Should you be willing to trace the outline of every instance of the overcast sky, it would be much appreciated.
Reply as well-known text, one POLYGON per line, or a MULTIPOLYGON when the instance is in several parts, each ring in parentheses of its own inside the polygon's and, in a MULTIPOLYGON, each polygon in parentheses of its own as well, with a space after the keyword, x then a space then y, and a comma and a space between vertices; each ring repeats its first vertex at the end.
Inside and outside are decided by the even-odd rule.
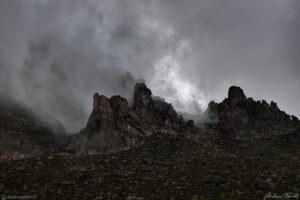
POLYGON ((155 95, 160 96, 172 103, 177 110, 197 114, 207 107, 209 100, 221 101, 226 97, 229 86, 237 85, 243 88, 247 96, 259 100, 276 101, 282 110, 300 117, 299 99, 300 95, 300 0, 148 0, 25 0, 0 0, 0 93, 24 104, 35 111, 38 115, 54 124, 58 122, 62 123, 68 131, 75 132, 84 127, 92 108, 92 95, 96 92, 109 96, 120 94, 131 100, 133 79, 144 79, 155 95))

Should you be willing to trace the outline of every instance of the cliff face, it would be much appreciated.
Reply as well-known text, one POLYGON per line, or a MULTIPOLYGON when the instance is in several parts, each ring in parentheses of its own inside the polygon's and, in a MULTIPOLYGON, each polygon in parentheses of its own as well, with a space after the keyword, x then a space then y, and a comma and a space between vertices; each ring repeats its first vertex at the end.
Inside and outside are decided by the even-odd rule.
POLYGON ((71 137, 68 147, 71 150, 81 153, 102 153, 120 150, 137 144, 143 136, 149 135, 154 132, 161 131, 186 132, 195 128, 191 122, 187 123, 177 113, 173 108, 172 105, 159 98, 153 98, 151 90, 143 83, 136 83, 134 90, 134 99, 133 106, 130 107, 127 100, 119 96, 115 96, 108 98, 97 93, 94 95, 93 110, 91 114, 86 127, 79 133, 71 137))
POLYGON ((255 101, 251 98, 246 98, 245 94, 241 88, 235 86, 231 86, 229 90, 227 98, 217 106, 217 111, 219 120, 219 124, 223 134, 234 135, 237 131, 245 129, 249 129, 253 130, 257 132, 267 132, 272 131, 279 130, 283 128, 295 126, 299 124, 299 120, 295 116, 291 116, 280 110, 277 105, 277 104, 272 101, 269 105, 265 100, 259 101, 255 101))
POLYGON ((140 120, 144 123, 157 128, 167 130, 172 130, 178 132, 183 132, 187 131, 188 125, 183 119, 182 116, 178 115, 172 105, 166 102, 162 99, 158 97, 151 97, 152 93, 150 89, 148 89, 144 83, 137 83, 135 86, 133 111, 138 115, 140 120))
MULTIPOLYGON (((62 149, 79 153, 87 153, 91 154, 106 153, 126 149, 141 143, 144 137, 156 132, 167 133, 200 133, 199 129, 195 127, 192 120, 186 121, 176 112, 172 105, 157 97, 153 97, 151 90, 143 83, 137 83, 134 88, 133 101, 131 107, 126 99, 120 96, 115 96, 108 98, 97 93, 93 97, 93 109, 85 128, 78 133, 68 137, 60 135, 55 135, 51 130, 44 126, 28 112, 14 105, 8 106, 3 106, 0 102, 0 160, 14 159, 41 153, 48 152, 58 151, 62 149), (60 146, 67 137, 68 141, 65 148, 60 146)), ((211 102, 208 106, 208 108, 204 115, 206 117, 204 121, 212 122, 218 125, 220 134, 223 136, 233 137, 237 134, 242 134, 244 130, 260 133, 284 131, 293 129, 298 127, 295 131, 286 136, 286 140, 292 140, 299 137, 300 123, 296 117, 288 115, 279 109, 276 103, 272 102, 269 104, 265 101, 255 101, 251 98, 247 98, 242 89, 238 87, 234 86, 229 89, 228 96, 225 100, 220 103, 211 102)))

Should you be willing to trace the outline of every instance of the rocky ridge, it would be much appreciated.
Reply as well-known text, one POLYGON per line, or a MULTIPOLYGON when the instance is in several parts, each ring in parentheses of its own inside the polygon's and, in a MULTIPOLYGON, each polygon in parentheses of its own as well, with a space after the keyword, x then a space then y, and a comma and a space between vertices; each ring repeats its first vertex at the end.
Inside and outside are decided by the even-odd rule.
MULTIPOLYGON (((71 153, 90 154, 108 153, 126 149, 142 143, 144 138, 154 133, 176 133, 182 134, 195 133, 202 134, 203 131, 195 126, 192 120, 185 121, 182 116, 177 113, 171 104, 167 103, 161 98, 153 96, 151 90, 143 83, 137 83, 134 88, 134 92, 132 105, 130 105, 126 99, 120 96, 115 96, 108 98, 97 93, 93 97, 93 110, 88 120, 86 127, 76 134, 69 136, 62 136, 54 133, 47 127, 41 123, 28 111, 14 104, 5 104, 1 103, 0 144, 1 153, 0 160, 17 159, 46 152, 66 151, 71 153), (68 140, 66 144, 63 144, 66 139, 68 140)), ((207 109, 204 114, 206 119, 202 121, 208 121, 213 127, 217 127, 219 134, 233 139, 237 134, 240 135, 248 131, 252 133, 280 132, 290 133, 283 136, 285 140, 293 141, 299 137, 299 131, 300 123, 297 117, 289 115, 279 109, 276 103, 272 101, 269 105, 265 100, 261 101, 256 101, 251 98, 247 98, 242 89, 233 85, 229 90, 227 98, 220 103, 210 102, 207 109), (291 131, 294 127, 296 131, 291 131)))
POLYGON ((11 160, 0 161, 0 192, 3 197, 9 197, 13 195, 28 196, 39 199, 168 199, 264 199, 268 193, 284 194, 288 192, 294 195, 299 194, 300 168, 300 128, 298 118, 287 115, 283 112, 273 103, 267 106, 264 102, 254 100, 246 97, 241 89, 237 87, 230 88, 228 98, 220 103, 211 102, 206 113, 209 122, 218 122, 200 130, 194 127, 193 121, 184 121, 176 112, 173 107, 162 99, 153 96, 145 84, 137 84, 132 105, 125 99, 119 96, 108 98, 98 94, 94 94, 93 110, 85 128, 81 132, 70 137, 67 149, 79 154, 67 152, 65 148, 60 150, 53 140, 53 133, 35 119, 29 112, 14 105, 7 107, 0 105, 0 153, 21 152, 23 157, 10 155, 11 160), (234 139, 227 140, 225 136, 235 136, 234 139), (16 160, 12 158, 25 158, 16 160))
POLYGON ((248 129, 252 132, 263 132, 280 131, 280 130, 298 126, 300 123, 296 116, 286 114, 285 112, 280 110, 275 102, 272 101, 269 105, 265 100, 260 101, 256 101, 251 98, 246 97, 243 91, 240 87, 233 86, 229 88, 228 96, 225 100, 220 103, 211 102, 208 107, 207 112, 209 116, 218 116, 218 124, 220 128, 223 135, 233 136, 240 131, 248 129))
POLYGON ((82 129, 79 133, 72 136, 68 145, 68 149, 80 153, 86 153, 90 154, 97 153, 106 153, 119 150, 133 146, 139 143, 142 137, 150 135, 155 132, 174 132, 178 133, 182 132, 195 131, 196 129, 192 121, 186 122, 174 109, 172 105, 157 97, 153 97, 150 89, 143 83, 137 83, 134 88, 134 101, 132 107, 131 107, 126 99, 120 96, 115 96, 108 98, 97 93, 93 97, 93 110, 88 120, 86 128, 82 129))

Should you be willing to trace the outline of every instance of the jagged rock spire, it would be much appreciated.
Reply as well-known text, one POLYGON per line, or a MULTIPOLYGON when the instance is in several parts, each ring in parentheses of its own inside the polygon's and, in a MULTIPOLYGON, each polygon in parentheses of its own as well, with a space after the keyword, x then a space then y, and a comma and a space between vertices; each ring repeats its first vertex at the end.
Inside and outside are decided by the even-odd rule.
POLYGON ((233 106, 240 102, 245 101, 246 99, 246 97, 243 91, 240 87, 235 86, 231 86, 229 89, 228 94, 228 99, 230 102, 231 106, 233 106))
POLYGON ((186 132, 195 129, 193 122, 191 120, 187 123, 179 116, 177 114, 172 105, 161 99, 153 99, 151 90, 147 87, 145 83, 136 83, 134 90, 134 98, 133 107, 130 108, 126 99, 120 96, 114 96, 110 98, 95 93, 93 97, 93 110, 87 123, 87 127, 78 134, 73 135, 69 144, 69 148, 75 150, 78 148, 83 147, 83 151, 94 151, 96 152, 111 151, 118 149, 122 149, 136 143, 139 138, 157 131, 165 131, 186 132))
POLYGON ((278 130, 284 127, 299 124, 299 120, 294 116, 287 115, 287 114, 279 109, 276 103, 272 101, 270 105, 264 100, 260 101, 255 101, 251 98, 247 99, 242 89, 236 86, 229 87, 228 98, 219 104, 218 105, 218 109, 219 124, 221 129, 224 134, 234 135, 236 131, 248 128, 253 129, 257 131, 265 132, 273 130, 278 130))

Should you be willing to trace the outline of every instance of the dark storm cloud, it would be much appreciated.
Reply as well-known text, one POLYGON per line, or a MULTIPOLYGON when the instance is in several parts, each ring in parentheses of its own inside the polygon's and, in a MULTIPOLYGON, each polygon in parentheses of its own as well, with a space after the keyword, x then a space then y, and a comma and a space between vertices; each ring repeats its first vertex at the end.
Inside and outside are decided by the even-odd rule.
POLYGON ((299 99, 300 87, 299 77, 300 73, 299 60, 299 49, 300 45, 299 38, 300 30, 299 5, 299 1, 293 0, 284 1, 278 0, 249 1, 243 0, 215 1, 208 0, 194 1, 172 1, 164 0, 157 4, 156 7, 162 15, 161 19, 170 24, 176 31, 176 41, 187 40, 190 44, 189 54, 186 59, 180 61, 182 66, 180 74, 198 87, 202 91, 212 98, 220 100, 226 96, 227 88, 231 85, 239 85, 243 87, 247 95, 260 99, 264 98, 277 101, 280 107, 288 112, 299 116, 300 110, 297 101, 299 99))
POLYGON ((83 127, 91 110, 91 101, 93 93, 98 91, 105 95, 110 96, 114 94, 120 94, 126 97, 131 97, 133 85, 130 85, 125 90, 120 83, 128 71, 135 75, 136 73, 141 74, 152 70, 149 66, 158 54, 151 48, 159 42, 152 35, 143 35, 138 20, 139 12, 134 10, 130 2, 119 4, 115 1, 104 2, 62 1, 1 1, 0 15, 1 39, 1 93, 11 97, 23 103, 30 108, 36 111, 38 115, 55 124, 60 121, 69 131, 76 131, 83 127), (150 47, 145 50, 145 46, 150 47))
POLYGON ((198 114, 207 104, 210 99, 220 100, 224 98, 230 85, 239 85, 243 87, 247 95, 260 99, 274 100, 288 113, 300 115, 300 110, 297 105, 300 94, 299 69, 299 31, 299 0, 258 0, 254 1, 234 0, 223 1, 219 0, 190 0, 186 1, 176 0, 102 0, 98 1, 44 0, 40 1, 2 0, 0 6, 0 93, 24 104, 35 111, 38 116, 51 121, 52 126, 59 122, 70 132, 74 132, 84 127, 91 109, 92 93, 98 92, 108 96, 120 94, 130 99, 132 95, 132 87, 135 79, 143 78, 154 93, 173 103, 178 110, 198 114))

